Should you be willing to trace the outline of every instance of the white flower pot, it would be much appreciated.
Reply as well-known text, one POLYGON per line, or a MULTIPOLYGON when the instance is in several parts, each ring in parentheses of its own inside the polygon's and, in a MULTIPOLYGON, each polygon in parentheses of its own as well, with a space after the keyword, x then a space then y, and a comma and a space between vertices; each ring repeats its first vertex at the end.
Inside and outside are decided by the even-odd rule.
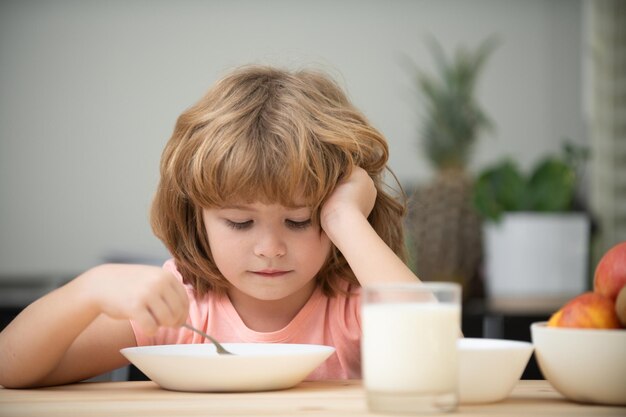
POLYGON ((587 290, 588 286, 589 228, 589 218, 583 213, 548 214, 528 212, 506 213, 499 223, 487 222, 483 225, 485 258, 486 293, 489 298, 518 298, 522 297, 567 298, 577 295, 587 290))

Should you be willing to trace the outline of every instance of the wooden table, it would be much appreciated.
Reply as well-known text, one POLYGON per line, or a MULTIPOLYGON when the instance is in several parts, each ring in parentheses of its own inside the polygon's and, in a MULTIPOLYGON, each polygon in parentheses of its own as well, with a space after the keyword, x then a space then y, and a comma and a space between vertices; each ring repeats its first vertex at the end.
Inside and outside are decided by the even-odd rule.
MULTIPOLYGON (((39 417, 54 416, 64 417, 75 416, 139 416, 143 417, 162 416, 352 416, 382 415, 368 413, 361 381, 347 381, 304 382, 292 389, 269 392, 239 393, 196 393, 174 392, 161 389, 152 382, 120 382, 86 383, 40 389, 24 390, 0 389, 0 416, 35 416, 39 417)), ((470 416, 626 416, 626 407, 613 407, 572 403, 560 395, 545 380, 521 380, 507 399, 498 403, 477 405, 461 405, 454 415, 470 416)))

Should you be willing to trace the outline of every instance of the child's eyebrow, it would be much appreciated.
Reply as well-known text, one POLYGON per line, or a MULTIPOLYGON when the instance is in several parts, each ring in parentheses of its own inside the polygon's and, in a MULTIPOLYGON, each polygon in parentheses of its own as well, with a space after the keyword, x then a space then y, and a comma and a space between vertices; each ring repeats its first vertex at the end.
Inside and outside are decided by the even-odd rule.
MULTIPOLYGON (((229 210, 231 209, 235 210, 250 211, 258 211, 258 209, 252 206, 236 204, 231 204, 233 205, 226 205, 220 208, 229 210)), ((306 209, 311 208, 307 205, 296 205, 294 206, 283 206, 287 209, 292 210, 306 209)))

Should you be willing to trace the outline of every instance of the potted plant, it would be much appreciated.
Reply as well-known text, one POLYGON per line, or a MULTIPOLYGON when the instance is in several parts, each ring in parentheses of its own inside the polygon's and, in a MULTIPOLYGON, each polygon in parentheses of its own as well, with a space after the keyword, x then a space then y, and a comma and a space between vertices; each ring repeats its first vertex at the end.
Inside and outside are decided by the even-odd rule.
POLYGON ((443 50, 440 44, 432 37, 428 45, 434 59, 436 71, 430 74, 411 62, 407 62, 418 87, 424 108, 419 143, 424 154, 434 171, 433 179, 414 188, 409 205, 408 227, 411 257, 416 274, 424 281, 453 281, 462 284, 464 297, 468 298, 472 296, 482 253, 481 238, 481 219, 471 203, 472 178, 467 169, 476 141, 492 124, 476 97, 478 80, 488 58, 498 43, 498 38, 492 35, 475 48, 460 46, 449 57, 443 50))
POLYGON ((558 299, 567 298, 585 291, 588 285, 589 235, 590 231, 588 214, 576 207, 576 191, 579 180, 580 165, 588 156, 587 149, 566 143, 561 154, 548 156, 539 161, 528 174, 524 174, 512 159, 507 159, 489 167, 479 174, 474 186, 472 198, 474 205, 483 218, 484 271, 487 296, 491 298, 518 298, 537 297, 558 299))

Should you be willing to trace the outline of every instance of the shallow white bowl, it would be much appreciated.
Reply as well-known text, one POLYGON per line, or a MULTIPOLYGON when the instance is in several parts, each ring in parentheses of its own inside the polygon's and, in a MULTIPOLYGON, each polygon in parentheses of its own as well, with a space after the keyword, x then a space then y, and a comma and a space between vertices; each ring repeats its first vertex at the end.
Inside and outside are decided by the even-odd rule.
POLYGON ((488 403, 502 400, 507 397, 521 376, 533 351, 533 345, 528 342, 498 339, 474 338, 463 338, 458 340, 457 344, 459 355, 459 392, 460 402, 465 404, 478 403, 488 403))
POLYGON ((222 345, 235 355, 217 355, 213 344, 190 344, 135 347, 121 349, 122 354, 153 381, 165 389, 180 391, 209 392, 248 391, 258 391, 290 388, 299 383, 336 350, 332 347, 320 345, 288 344, 223 343, 222 345))
POLYGON ((535 355, 541 372, 554 388, 569 399, 578 402, 614 405, 626 405, 626 330, 621 329, 609 330, 547 327, 546 322, 531 323, 531 335, 535 348, 535 355))

